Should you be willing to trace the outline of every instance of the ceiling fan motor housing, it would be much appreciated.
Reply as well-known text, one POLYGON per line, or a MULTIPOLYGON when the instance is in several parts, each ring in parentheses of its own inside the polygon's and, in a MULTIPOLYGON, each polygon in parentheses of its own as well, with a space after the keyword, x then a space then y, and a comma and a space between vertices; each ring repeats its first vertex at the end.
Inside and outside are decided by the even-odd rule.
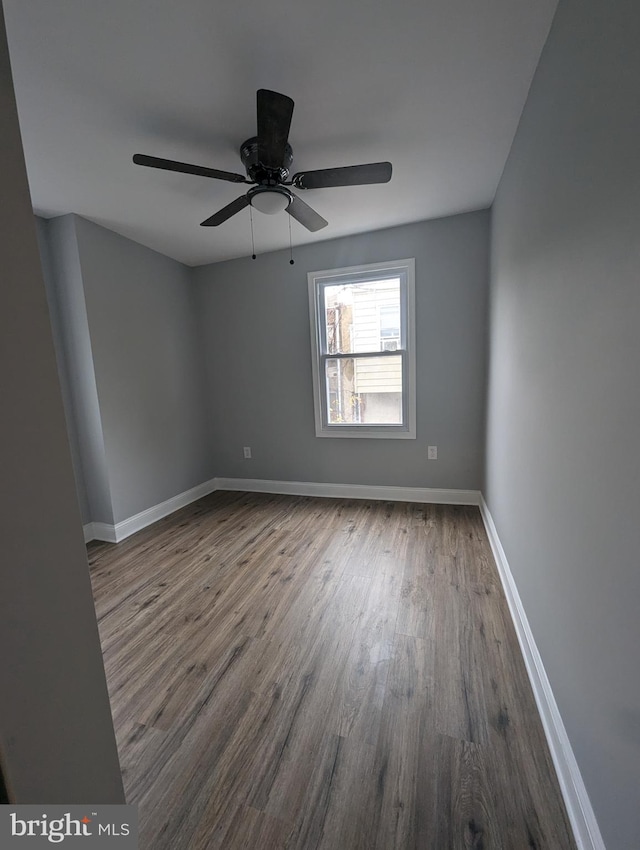
POLYGON ((293 160, 293 152, 290 144, 286 143, 282 166, 275 169, 267 168, 261 164, 258 158, 258 137, 252 137, 244 142, 240 148, 240 156, 249 178, 260 185, 277 185, 285 181, 289 174, 289 170, 293 160))

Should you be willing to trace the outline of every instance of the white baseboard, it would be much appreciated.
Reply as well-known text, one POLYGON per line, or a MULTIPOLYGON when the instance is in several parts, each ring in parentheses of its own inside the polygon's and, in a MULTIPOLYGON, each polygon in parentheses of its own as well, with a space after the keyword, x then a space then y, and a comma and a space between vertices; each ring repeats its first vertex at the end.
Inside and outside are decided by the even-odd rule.
POLYGON ((606 850, 581 774, 568 737, 521 600, 503 548, 492 517, 484 498, 480 496, 480 509, 506 597, 532 687, 550 751, 553 759, 567 812, 570 820, 578 850, 606 850))
POLYGON ((83 526, 84 538, 85 544, 94 540, 114 543, 118 542, 114 525, 99 522, 91 522, 83 526))
POLYGON ((480 492, 476 490, 466 490, 404 487, 377 485, 360 485, 251 479, 231 478, 215 478, 217 490, 242 491, 294 495, 355 499, 365 499, 389 501, 405 501, 421 503, 480 505, 480 492))
POLYGON ((212 479, 175 496, 161 503, 143 511, 115 525, 116 542, 119 542, 127 537, 176 511, 209 494, 218 488, 216 484, 216 479, 212 479))
POLYGON ((216 479, 212 479, 145 510, 114 525, 94 522, 84 526, 85 542, 96 540, 113 543, 117 543, 187 505, 209 494, 217 489, 216 479))
POLYGON ((100 522, 92 522, 83 526, 85 543, 95 540, 113 543, 118 542, 115 526, 100 522))
POLYGON ((480 491, 467 490, 379 486, 280 481, 258 479, 214 478, 114 525, 97 522, 92 522, 83 526, 85 543, 94 540, 116 543, 143 529, 179 509, 216 490, 224 490, 356 499, 368 499, 390 501, 407 501, 419 503, 478 505, 480 501, 480 491))

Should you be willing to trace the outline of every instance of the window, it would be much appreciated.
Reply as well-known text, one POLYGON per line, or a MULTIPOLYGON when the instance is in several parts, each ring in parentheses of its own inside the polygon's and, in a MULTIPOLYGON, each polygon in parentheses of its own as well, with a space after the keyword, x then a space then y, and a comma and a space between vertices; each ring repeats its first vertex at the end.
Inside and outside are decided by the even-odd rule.
POLYGON ((397 351, 399 346, 400 338, 400 304, 398 299, 398 303, 380 305, 379 310, 380 338, 381 342, 381 350, 386 351, 397 351))
POLYGON ((314 402, 317 436, 393 438, 415 438, 415 380, 414 259, 386 263, 308 273, 312 340, 314 402))

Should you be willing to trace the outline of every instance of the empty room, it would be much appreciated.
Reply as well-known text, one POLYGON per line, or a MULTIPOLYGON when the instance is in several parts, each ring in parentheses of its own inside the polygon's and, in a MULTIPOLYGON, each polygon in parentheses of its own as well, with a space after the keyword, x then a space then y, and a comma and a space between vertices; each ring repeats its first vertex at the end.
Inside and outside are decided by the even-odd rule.
POLYGON ((628 0, 469 0, 240 4, 138 0, 1 0, 0 57, 2 196, 0 312, 0 517, 0 847, 86 836, 145 850, 635 850, 640 846, 640 570, 639 566, 640 160, 640 8, 628 0))

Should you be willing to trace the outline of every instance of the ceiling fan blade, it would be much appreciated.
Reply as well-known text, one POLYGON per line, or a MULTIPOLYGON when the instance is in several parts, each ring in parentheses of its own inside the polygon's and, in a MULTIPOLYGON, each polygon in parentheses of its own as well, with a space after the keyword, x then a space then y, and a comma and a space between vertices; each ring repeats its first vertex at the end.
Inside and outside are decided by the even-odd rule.
POLYGON ((392 166, 390 162, 381 162, 360 165, 317 170, 297 173, 292 180, 292 184, 301 189, 310 189, 385 183, 391 179, 392 171, 392 166))
POLYGON ((218 211, 213 215, 201 223, 201 226, 217 226, 223 223, 231 217, 249 205, 249 201, 246 195, 243 195, 218 211))
POLYGON ((244 183, 249 182, 242 175, 219 170, 146 155, 141 154, 137 154, 132 157, 135 164, 166 170, 170 171, 190 174, 237 183, 244 183))
POLYGON ((261 88, 257 93, 257 120, 258 160, 265 168, 278 169, 282 166, 294 107, 294 101, 285 95, 261 88))
POLYGON ((293 199, 286 211, 296 220, 311 232, 317 231, 327 226, 328 222, 314 210, 297 196, 293 195, 293 199))

